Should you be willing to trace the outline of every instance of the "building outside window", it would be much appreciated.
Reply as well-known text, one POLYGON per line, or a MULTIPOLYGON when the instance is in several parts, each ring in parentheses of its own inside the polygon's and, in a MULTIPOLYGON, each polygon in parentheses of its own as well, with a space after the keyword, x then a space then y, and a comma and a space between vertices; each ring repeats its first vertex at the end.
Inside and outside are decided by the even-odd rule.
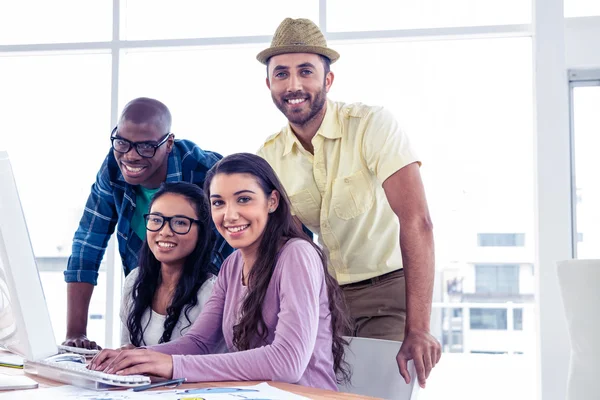
POLYGON ((494 295, 511 295, 519 293, 519 279, 520 265, 510 264, 491 264, 489 265, 475 265, 476 293, 494 295))
POLYGON ((495 309, 473 308, 470 311, 470 329, 489 330, 507 330, 507 309, 495 309))
POLYGON ((478 245, 482 247, 521 247, 525 245, 525 233, 478 233, 478 245))

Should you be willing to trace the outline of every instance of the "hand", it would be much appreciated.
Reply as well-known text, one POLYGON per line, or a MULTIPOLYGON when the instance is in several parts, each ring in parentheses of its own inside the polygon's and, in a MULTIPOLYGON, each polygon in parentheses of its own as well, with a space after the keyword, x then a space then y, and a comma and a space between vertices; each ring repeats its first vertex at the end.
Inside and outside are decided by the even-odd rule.
POLYGON ((122 350, 104 349, 95 355, 92 359, 87 368, 91 370, 101 371, 105 372, 122 350))
POLYGON ((441 357, 441 345, 429 332, 409 330, 406 335, 399 352, 396 358, 401 376, 404 378, 406 383, 410 383, 410 376, 407 365, 408 360, 412 359, 414 363, 419 383, 422 388, 425 388, 426 381, 432 369, 439 361, 441 357))
MULTIPOLYGON (((106 359, 102 359, 102 365, 108 364, 104 372, 111 374, 125 375, 142 374, 147 374, 172 379, 173 371, 173 361, 171 355, 169 355, 146 349, 119 350, 115 358, 111 357, 116 353, 107 354, 107 358, 113 358, 110 362, 107 362, 106 359)), ((100 356, 101 352, 96 357, 100 356)))
POLYGON ((101 350, 102 348, 94 341, 90 341, 85 334, 76 335, 68 336, 62 344, 62 345, 90 349, 96 349, 101 350))

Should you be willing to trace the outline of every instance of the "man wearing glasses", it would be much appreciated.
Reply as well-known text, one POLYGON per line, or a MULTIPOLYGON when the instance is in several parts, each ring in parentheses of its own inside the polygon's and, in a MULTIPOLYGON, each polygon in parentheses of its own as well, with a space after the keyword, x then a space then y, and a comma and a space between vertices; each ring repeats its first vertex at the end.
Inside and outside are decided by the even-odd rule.
MULTIPOLYGON (((125 275, 138 266, 138 254, 146 235, 145 216, 151 199, 161 183, 183 181, 194 183, 202 187, 206 172, 223 157, 219 154, 202 150, 191 141, 174 139, 171 129, 171 115, 167 107, 159 101, 148 98, 137 98, 128 103, 122 112, 118 124, 111 133, 112 148, 103 163, 92 186, 79 226, 74 236, 71 256, 64 274, 67 285, 67 335, 63 345, 93 349, 98 345, 87 338, 87 321, 89 304, 94 287, 97 283, 98 271, 109 239, 116 227, 118 247, 125 275)), ((232 250, 215 229, 216 240, 213 252, 213 262, 218 268, 232 250)))

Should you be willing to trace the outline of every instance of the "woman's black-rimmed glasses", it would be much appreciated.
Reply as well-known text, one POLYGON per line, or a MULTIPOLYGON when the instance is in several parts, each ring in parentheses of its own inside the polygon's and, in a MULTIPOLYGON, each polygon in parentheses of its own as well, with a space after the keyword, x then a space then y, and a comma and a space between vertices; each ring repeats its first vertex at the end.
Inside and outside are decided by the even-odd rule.
POLYGON ((154 142, 133 142, 115 135, 116 135, 117 131, 117 127, 115 127, 111 133, 111 138, 112 147, 116 152, 124 154, 129 152, 133 146, 135 148, 137 153, 142 157, 146 158, 150 158, 154 157, 156 150, 166 142, 171 134, 172 133, 167 133, 158 143, 154 142))
POLYGON ((183 235, 189 233, 190 230, 193 223, 200 223, 201 221, 191 218, 183 216, 177 216, 169 217, 163 216, 159 214, 144 214, 144 218, 146 222, 146 229, 149 231, 156 232, 162 229, 166 221, 167 223, 168 221, 171 231, 177 234, 183 235))

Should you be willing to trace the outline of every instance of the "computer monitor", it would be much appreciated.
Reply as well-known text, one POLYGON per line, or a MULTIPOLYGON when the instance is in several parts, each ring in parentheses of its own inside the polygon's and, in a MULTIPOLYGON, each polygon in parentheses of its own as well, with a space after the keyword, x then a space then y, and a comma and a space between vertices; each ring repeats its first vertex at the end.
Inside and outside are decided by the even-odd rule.
POLYGON ((38 361, 58 353, 56 342, 35 259, 29 236, 27 227, 9 157, 7 152, 0 151, 0 345, 30 361, 38 361))

